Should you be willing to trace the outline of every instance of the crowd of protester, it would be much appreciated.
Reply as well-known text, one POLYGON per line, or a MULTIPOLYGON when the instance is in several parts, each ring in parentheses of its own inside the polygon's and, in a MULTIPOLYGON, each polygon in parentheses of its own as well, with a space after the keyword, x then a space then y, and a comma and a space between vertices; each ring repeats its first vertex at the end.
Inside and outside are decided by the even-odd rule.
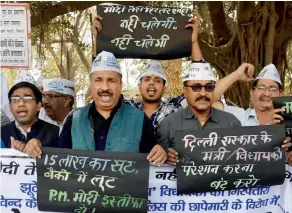
MULTIPOLYGON (((229 75, 222 79, 217 80, 210 65, 204 61, 197 41, 199 24, 197 19, 191 18, 187 27, 192 28, 192 63, 182 80, 183 88, 183 95, 171 98, 167 102, 162 100, 168 81, 161 65, 158 61, 150 61, 145 67, 139 78, 138 86, 141 94, 141 100, 126 100, 122 94, 122 73, 120 65, 112 53, 103 51, 95 57, 90 73, 90 82, 91 94, 93 102, 83 107, 74 110, 75 92, 74 82, 61 78, 47 79, 39 78, 36 82, 28 70, 21 72, 9 90, 5 82, 5 76, 1 73, 2 88, 1 101, 1 148, 12 148, 26 153, 34 158, 40 158, 42 153, 42 147, 47 147, 124 152, 133 152, 148 153, 147 159, 155 165, 160 165, 166 163, 174 165, 178 162, 178 154, 175 149, 174 139, 176 130, 191 129, 197 130, 215 128, 234 128, 244 126, 271 125, 279 123, 282 118, 279 114, 283 109, 273 109, 272 98, 283 96, 283 83, 280 79, 279 72, 273 64, 266 65, 254 79, 254 68, 252 64, 244 63, 229 75), (245 109, 228 105, 219 99, 234 82, 239 81, 253 82, 250 93, 252 108, 245 109)), ((282 148, 286 150, 286 159, 288 163, 292 163, 292 155, 289 149, 292 145, 291 138, 287 137, 283 142, 282 148)), ((103 29, 97 16, 92 26, 92 31, 95 35, 103 29)))

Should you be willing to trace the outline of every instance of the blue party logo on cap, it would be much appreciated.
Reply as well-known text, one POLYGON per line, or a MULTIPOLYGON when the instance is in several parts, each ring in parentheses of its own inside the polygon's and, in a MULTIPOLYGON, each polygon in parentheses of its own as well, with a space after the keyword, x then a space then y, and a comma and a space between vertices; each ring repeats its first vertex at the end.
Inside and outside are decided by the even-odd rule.
POLYGON ((115 68, 120 69, 120 67, 118 63, 117 62, 116 58, 111 56, 107 56, 107 65, 108 67, 112 67, 115 68))
POLYGON ((103 56, 99 56, 97 57, 96 57, 93 63, 93 66, 98 66, 100 64, 101 60, 101 57, 103 56))
POLYGON ((61 81, 52 81, 54 82, 50 82, 48 85, 48 88, 51 90, 57 91, 55 90, 59 91, 63 91, 64 83, 61 81))

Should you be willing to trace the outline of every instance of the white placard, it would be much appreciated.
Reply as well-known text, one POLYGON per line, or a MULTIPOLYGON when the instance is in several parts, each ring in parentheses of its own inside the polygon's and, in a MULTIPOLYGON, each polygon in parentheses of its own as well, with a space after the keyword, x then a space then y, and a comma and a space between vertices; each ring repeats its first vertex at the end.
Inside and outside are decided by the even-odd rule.
POLYGON ((13 68, 30 69, 31 65, 31 41, 30 37, 31 33, 30 14, 29 5, 25 4, 1 3, 0 15, 1 19, 0 22, 1 34, 0 38, 1 46, 1 68, 13 68))

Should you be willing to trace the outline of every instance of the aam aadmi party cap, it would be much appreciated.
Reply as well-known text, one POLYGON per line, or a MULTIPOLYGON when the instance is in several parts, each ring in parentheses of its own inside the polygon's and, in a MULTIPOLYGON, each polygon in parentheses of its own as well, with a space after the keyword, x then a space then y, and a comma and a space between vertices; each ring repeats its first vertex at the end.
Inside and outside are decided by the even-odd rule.
POLYGON ((37 78, 35 86, 36 85, 38 87, 44 86, 43 85, 43 83, 44 77, 41 75, 37 78))
POLYGON ((165 80, 166 84, 164 85, 167 86, 167 79, 165 73, 164 74, 163 69, 161 63, 160 63, 156 61, 152 61, 148 62, 145 66, 143 71, 139 77, 138 78, 140 81, 144 76, 149 75, 155 75, 160 77, 165 80))
POLYGON ((20 88, 27 87, 33 90, 35 97, 37 101, 41 101, 42 99, 42 95, 38 88, 36 87, 36 83, 33 76, 32 76, 31 72, 26 70, 22 70, 18 76, 17 75, 15 82, 14 80, 14 84, 12 87, 9 91, 8 96, 8 98, 10 98, 15 90, 20 88))
POLYGON ((266 66, 265 66, 258 75, 254 81, 255 82, 256 80, 263 79, 268 79, 273 80, 278 83, 282 86, 282 83, 281 82, 279 73, 277 69, 274 65, 275 64, 270 64, 266 66))
POLYGON ((43 86, 44 92, 58 92, 66 95, 70 95, 74 97, 75 95, 75 85, 72 81, 65 79, 59 78, 56 78, 52 79, 47 79, 43 80, 43 86))
POLYGON ((190 80, 206 80, 215 81, 216 83, 216 78, 211 67, 209 63, 192 63, 191 67, 189 69, 186 74, 183 78, 183 82, 190 80))
POLYGON ((102 51, 102 52, 98 54, 92 64, 92 66, 91 73, 99 71, 113 71, 117 72, 122 75, 120 64, 118 62, 116 58, 112 53, 104 51, 102 51))
POLYGON ((28 82, 35 85, 36 83, 36 82, 31 72, 26 70, 21 70, 20 74, 16 76, 16 78, 14 82, 14 85, 20 82, 28 82))

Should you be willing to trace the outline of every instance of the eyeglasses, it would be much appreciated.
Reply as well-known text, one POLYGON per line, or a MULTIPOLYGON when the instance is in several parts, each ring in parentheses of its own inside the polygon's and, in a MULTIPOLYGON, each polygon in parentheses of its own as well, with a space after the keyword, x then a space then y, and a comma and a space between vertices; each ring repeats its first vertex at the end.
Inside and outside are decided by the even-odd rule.
POLYGON ((16 96, 12 96, 11 98, 10 96, 10 101, 13 103, 19 103, 21 99, 26 103, 32 102, 36 100, 36 98, 31 96, 26 96, 22 97, 16 96))
POLYGON ((262 93, 266 92, 267 89, 270 93, 274 93, 279 92, 279 88, 275 87, 267 87, 263 85, 258 85, 253 88, 262 93))
POLYGON ((204 85, 200 84, 194 84, 192 85, 184 85, 187 87, 191 87, 194 92, 199 92, 203 89, 201 88, 205 88, 206 92, 213 92, 215 88, 215 85, 213 84, 208 84, 204 85))
POLYGON ((52 100, 53 98, 64 97, 68 97, 65 95, 60 95, 46 94, 42 94, 42 98, 44 99, 45 98, 48 100, 52 100))

